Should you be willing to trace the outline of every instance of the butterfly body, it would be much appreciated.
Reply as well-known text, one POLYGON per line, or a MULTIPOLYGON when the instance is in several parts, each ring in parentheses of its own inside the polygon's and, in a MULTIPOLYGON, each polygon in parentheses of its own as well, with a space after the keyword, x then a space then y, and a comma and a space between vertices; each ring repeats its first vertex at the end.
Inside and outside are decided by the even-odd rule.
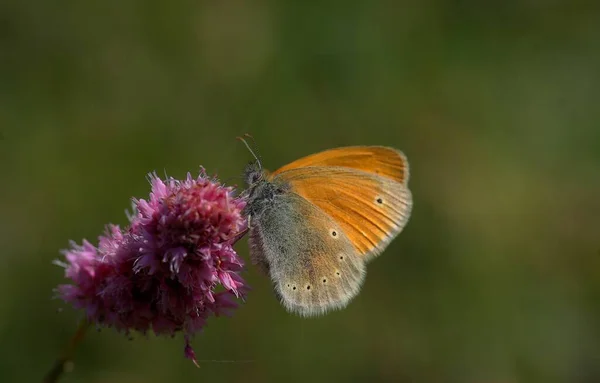
POLYGON ((272 173, 262 170, 258 164, 250 164, 245 171, 248 185, 248 201, 245 212, 249 220, 249 242, 252 261, 271 277, 276 295, 289 311, 305 316, 320 315, 332 309, 344 308, 359 291, 365 277, 366 262, 381 252, 406 224, 412 207, 412 197, 406 185, 408 178, 408 165, 403 154, 394 149, 381 147, 348 147, 329 150, 300 159, 272 173))

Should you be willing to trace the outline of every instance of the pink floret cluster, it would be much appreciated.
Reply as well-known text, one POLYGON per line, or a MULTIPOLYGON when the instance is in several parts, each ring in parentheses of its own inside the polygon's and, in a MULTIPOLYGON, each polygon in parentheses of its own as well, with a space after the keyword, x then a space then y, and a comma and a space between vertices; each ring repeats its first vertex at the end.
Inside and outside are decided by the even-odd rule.
POLYGON ((108 225, 104 235, 100 236, 97 247, 84 239, 82 246, 72 242, 70 249, 63 250, 67 262, 59 262, 65 269, 65 276, 72 280, 72 284, 61 285, 57 288, 58 296, 76 308, 85 310, 88 321, 127 332, 134 331, 145 333, 151 330, 157 335, 183 333, 186 341, 185 355, 195 361, 195 354, 189 343, 192 335, 202 329, 210 315, 229 314, 237 305, 236 298, 243 298, 248 288, 240 275, 244 263, 231 246, 246 228, 246 223, 242 215, 245 201, 234 196, 232 188, 224 187, 201 172, 197 179, 189 175, 184 181, 168 178, 163 181, 154 174, 150 175, 152 189, 149 200, 133 199, 134 211, 130 218, 130 225, 125 230, 115 225, 108 225))

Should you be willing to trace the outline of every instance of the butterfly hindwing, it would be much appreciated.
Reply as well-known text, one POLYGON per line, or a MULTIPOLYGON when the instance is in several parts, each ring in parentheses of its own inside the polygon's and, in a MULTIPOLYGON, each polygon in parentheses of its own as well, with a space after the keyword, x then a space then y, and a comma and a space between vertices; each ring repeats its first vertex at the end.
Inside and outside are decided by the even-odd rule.
POLYGON ((344 307, 358 292, 364 279, 365 269, 364 262, 344 233, 342 227, 311 203, 293 192, 289 192, 278 197, 271 209, 266 210, 251 221, 250 247, 254 262, 264 265, 274 284, 274 288, 282 303, 288 310, 304 316, 310 316, 324 313, 331 309, 344 307))

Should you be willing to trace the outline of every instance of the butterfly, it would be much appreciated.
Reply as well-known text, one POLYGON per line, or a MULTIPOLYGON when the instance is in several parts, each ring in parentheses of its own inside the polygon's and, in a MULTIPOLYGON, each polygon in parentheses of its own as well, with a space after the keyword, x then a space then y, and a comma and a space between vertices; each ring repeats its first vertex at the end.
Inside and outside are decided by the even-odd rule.
POLYGON ((271 277, 277 297, 288 311, 304 316, 314 316, 345 307, 358 293, 365 279, 366 263, 378 256, 403 229, 407 223, 412 209, 412 194, 408 188, 409 166, 406 156, 400 151, 393 148, 380 146, 353 146, 327 150, 301 158, 272 172, 263 169, 258 157, 245 168, 244 175, 248 187, 246 191, 247 204, 243 213, 248 219, 250 257, 253 263, 271 277))

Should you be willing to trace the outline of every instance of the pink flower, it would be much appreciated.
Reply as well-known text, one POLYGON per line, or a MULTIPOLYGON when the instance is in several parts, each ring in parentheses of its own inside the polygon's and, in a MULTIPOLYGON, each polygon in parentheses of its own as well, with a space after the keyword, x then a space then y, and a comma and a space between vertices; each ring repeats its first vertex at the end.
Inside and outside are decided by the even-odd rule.
POLYGON ((72 280, 72 284, 57 287, 58 296, 78 309, 84 309, 89 321, 127 332, 134 330, 144 333, 150 330, 159 335, 183 332, 186 344, 184 354, 195 361, 195 354, 190 345, 190 336, 203 328, 208 317, 212 315, 228 314, 237 306, 236 298, 243 298, 249 288, 239 274, 243 268, 243 262, 232 247, 239 234, 247 228, 241 213, 246 201, 233 195, 233 189, 225 187, 210 179, 202 171, 195 180, 189 173, 184 182, 170 178, 163 181, 154 174, 149 176, 152 188, 149 200, 134 200, 134 211, 130 218, 130 226, 124 230, 114 225, 108 225, 105 234, 99 237, 98 248, 84 240, 81 246, 72 241, 70 249, 63 251, 67 262, 56 262, 65 267, 65 276, 72 280))

